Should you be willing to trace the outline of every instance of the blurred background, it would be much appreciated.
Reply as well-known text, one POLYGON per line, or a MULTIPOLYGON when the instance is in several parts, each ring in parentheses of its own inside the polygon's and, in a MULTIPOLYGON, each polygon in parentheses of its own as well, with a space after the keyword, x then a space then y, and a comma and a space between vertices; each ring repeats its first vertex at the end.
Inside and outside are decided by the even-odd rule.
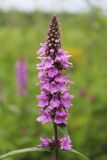
MULTIPOLYGON (((83 153, 92 160, 107 160, 107 81, 107 0, 0 0, 0 154, 13 150, 23 148, 35 146, 40 143, 39 137, 45 135, 51 137, 52 133, 52 124, 42 125, 35 120, 38 116, 38 100, 34 97, 40 93, 39 87, 35 85, 39 80, 37 76, 37 71, 35 66, 38 62, 36 52, 40 45, 40 43, 45 41, 49 22, 52 15, 58 15, 61 23, 62 38, 63 44, 62 48, 69 51, 72 56, 71 60, 74 65, 74 69, 70 69, 66 72, 71 75, 71 79, 75 82, 70 92, 76 96, 73 101, 74 105, 70 112, 68 129, 71 137, 74 148, 83 153)), ((6 160, 42 160, 53 159, 53 156, 47 153, 29 153, 7 158, 6 160)), ((71 160, 72 154, 61 151, 61 159, 71 160)), ((74 158, 72 159, 79 160, 74 158)))

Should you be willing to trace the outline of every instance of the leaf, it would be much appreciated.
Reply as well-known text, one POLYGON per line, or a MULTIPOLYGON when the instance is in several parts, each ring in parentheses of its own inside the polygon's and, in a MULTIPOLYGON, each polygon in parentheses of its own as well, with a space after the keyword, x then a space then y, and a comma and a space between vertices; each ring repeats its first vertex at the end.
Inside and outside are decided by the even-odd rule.
POLYGON ((63 134, 63 135, 67 136, 68 135, 68 131, 66 126, 58 126, 58 127, 61 131, 63 134))
POLYGON ((2 159, 13 155, 22 153, 29 152, 42 151, 46 151, 50 152, 49 148, 43 148, 31 147, 33 148, 28 148, 17 150, 12 151, 5 154, 4 155, 0 155, 0 159, 2 159))
POLYGON ((89 160, 89 158, 88 158, 79 152, 74 149, 72 149, 71 152, 81 160, 89 160))

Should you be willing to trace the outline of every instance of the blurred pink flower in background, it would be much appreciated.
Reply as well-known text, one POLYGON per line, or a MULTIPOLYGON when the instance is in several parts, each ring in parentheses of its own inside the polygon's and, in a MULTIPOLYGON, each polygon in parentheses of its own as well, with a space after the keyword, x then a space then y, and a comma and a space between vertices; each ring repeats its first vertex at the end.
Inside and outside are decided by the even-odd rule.
POLYGON ((97 96, 94 94, 90 96, 90 100, 93 104, 94 103, 97 101, 97 96))
POLYGON ((4 98, 1 94, 0 97, 0 102, 4 101, 4 98))
POLYGON ((21 58, 17 60, 16 63, 16 83, 17 87, 16 85, 17 89, 17 94, 20 95, 26 95, 28 92, 28 67, 26 62, 24 58, 21 58))
POLYGON ((80 97, 86 97, 87 93, 87 90, 83 88, 81 88, 79 92, 80 97))
POLYGON ((4 84, 0 79, 0 102, 3 102, 5 98, 4 95, 4 84))

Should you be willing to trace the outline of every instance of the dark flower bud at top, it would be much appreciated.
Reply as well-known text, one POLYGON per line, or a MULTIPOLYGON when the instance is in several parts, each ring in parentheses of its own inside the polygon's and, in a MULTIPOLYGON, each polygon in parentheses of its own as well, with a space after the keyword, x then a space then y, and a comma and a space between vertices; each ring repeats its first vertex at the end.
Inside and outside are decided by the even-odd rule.
MULTIPOLYGON (((55 16, 54 15, 49 26, 49 27, 47 35, 47 46, 51 47, 49 48, 51 49, 52 48, 56 51, 61 47, 60 36, 59 25, 58 20, 59 19, 55 16), (50 43, 51 40, 51 45, 50 43)), ((49 52, 48 54, 50 54, 49 52)))

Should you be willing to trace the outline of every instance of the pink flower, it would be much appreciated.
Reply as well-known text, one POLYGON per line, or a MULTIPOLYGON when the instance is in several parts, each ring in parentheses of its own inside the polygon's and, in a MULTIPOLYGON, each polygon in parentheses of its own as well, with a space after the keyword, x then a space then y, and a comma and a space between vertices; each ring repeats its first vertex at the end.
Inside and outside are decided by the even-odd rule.
MULTIPOLYGON (((69 136, 65 136, 58 139, 58 146, 57 147, 63 150, 67 150, 68 151, 72 149, 72 144, 69 136)), ((50 148, 54 147, 55 143, 53 139, 49 139, 45 137, 41 137, 40 140, 41 140, 41 144, 37 146, 40 147, 52 147, 50 148)))
POLYGON ((60 101, 58 99, 57 95, 53 95, 52 100, 51 98, 50 104, 53 108, 58 107, 60 105, 60 101))
POLYGON ((51 114, 50 115, 50 110, 46 109, 48 110, 42 110, 41 112, 41 116, 37 118, 37 121, 42 122, 42 124, 52 121, 51 114))
POLYGON ((39 55, 47 50, 47 46, 46 43, 40 45, 42 46, 37 52, 38 56, 39 55))
POLYGON ((60 138, 60 148, 66 150, 71 150, 72 148, 72 146, 71 141, 69 136, 65 137, 60 138))
POLYGON ((45 68, 51 68, 53 63, 55 62, 49 57, 47 57, 45 61, 45 68))
POLYGON ((56 113, 54 121, 56 124, 67 124, 67 112, 63 110, 59 110, 61 111, 56 111, 56 113))
POLYGON ((52 140, 49 139, 45 137, 40 137, 41 143, 41 144, 37 146, 42 147, 48 147, 53 143, 52 140))
POLYGON ((58 74, 58 70, 53 66, 48 70, 48 75, 49 77, 53 77, 58 74))

